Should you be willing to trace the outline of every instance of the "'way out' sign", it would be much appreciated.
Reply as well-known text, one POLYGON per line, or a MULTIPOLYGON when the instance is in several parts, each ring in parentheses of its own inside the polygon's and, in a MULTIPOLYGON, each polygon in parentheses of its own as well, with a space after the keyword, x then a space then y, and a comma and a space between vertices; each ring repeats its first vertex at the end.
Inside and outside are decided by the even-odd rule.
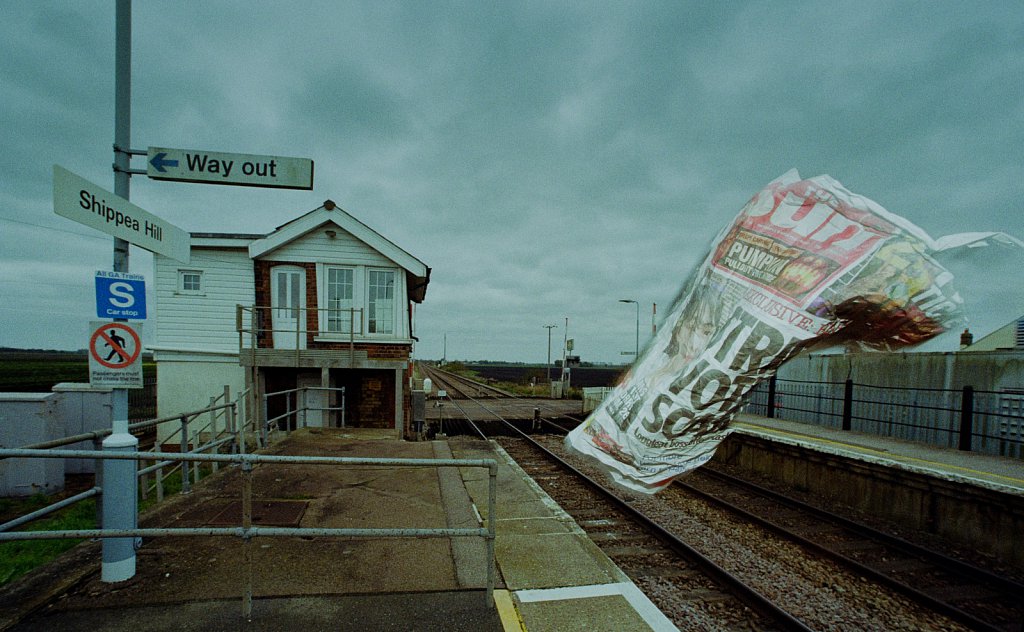
POLYGON ((53 189, 54 213, 129 242, 147 250, 161 254, 185 263, 190 260, 190 236, 187 232, 85 179, 59 166, 54 164, 53 189))
POLYGON ((313 186, 313 160, 302 158, 211 152, 199 150, 149 147, 147 157, 147 176, 153 179, 245 186, 311 190, 313 186))

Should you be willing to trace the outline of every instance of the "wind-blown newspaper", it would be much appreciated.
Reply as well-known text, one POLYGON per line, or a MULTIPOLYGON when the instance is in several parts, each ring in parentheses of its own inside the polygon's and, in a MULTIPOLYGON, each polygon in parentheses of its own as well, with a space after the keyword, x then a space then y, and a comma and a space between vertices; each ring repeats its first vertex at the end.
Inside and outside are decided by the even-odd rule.
POLYGON ((962 317, 962 301, 951 285, 952 275, 930 255, 940 249, 1006 236, 995 233, 979 233, 933 241, 925 232, 870 200, 850 192, 828 175, 804 180, 792 169, 755 195, 716 239, 716 244, 676 298, 659 332, 623 379, 588 418, 565 438, 567 448, 596 460, 619 485, 652 494, 679 475, 705 464, 728 433, 730 420, 742 405, 744 395, 800 350, 815 344, 855 343, 867 348, 892 349, 919 343, 957 324, 962 317))

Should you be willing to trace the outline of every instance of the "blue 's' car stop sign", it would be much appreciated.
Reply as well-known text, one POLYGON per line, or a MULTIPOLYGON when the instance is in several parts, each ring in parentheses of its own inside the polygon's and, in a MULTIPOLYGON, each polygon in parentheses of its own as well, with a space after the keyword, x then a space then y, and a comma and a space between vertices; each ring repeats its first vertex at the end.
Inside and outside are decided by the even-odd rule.
POLYGON ((140 275, 125 273, 98 271, 95 278, 96 290, 97 316, 101 318, 118 319, 143 320, 147 318, 146 309, 146 297, 144 276, 140 275))

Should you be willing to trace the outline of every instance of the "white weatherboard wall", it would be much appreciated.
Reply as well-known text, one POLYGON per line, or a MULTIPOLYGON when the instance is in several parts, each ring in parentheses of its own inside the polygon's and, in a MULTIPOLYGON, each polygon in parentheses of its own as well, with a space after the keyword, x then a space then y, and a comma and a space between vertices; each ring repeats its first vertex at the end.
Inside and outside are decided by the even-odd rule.
MULTIPOLYGON (((152 346, 158 366, 157 397, 159 418, 208 407, 210 398, 222 395, 224 386, 229 385, 233 400, 244 388, 244 372, 238 360, 239 343, 235 317, 237 305, 251 306, 255 301, 253 266, 247 250, 248 240, 238 240, 238 247, 193 247, 189 265, 158 255, 154 255, 154 267, 156 306, 156 342, 152 346), (184 292, 179 286, 179 275, 182 270, 201 272, 200 291, 196 293, 184 292)), ((180 442, 180 435, 174 435, 181 425, 171 421, 157 427, 157 442, 180 442)), ((206 424, 208 417, 204 415, 189 429, 206 424)))
MULTIPOLYGON (((64 436, 63 425, 57 410, 57 395, 52 393, 1 393, 0 398, 0 446, 19 447, 33 444, 64 436)), ((12 458, 0 461, 0 497, 29 496, 39 493, 52 493, 64 489, 64 462, 61 458, 32 459, 12 458)))
POLYGON ((320 262, 333 264, 360 265, 379 267, 399 267, 396 263, 343 229, 333 224, 326 224, 307 233, 301 237, 259 257, 263 260, 286 262, 320 262), (335 231, 336 235, 333 239, 326 234, 327 230, 335 231))
POLYGON ((166 350, 231 353, 238 353, 238 337, 235 318, 237 304, 251 306, 255 301, 253 265, 245 249, 219 249, 193 248, 189 265, 166 257, 154 255, 154 266, 156 309, 156 342, 152 347, 158 351, 166 350), (179 273, 184 270, 201 272, 201 291, 196 294, 180 291, 178 283, 179 273))

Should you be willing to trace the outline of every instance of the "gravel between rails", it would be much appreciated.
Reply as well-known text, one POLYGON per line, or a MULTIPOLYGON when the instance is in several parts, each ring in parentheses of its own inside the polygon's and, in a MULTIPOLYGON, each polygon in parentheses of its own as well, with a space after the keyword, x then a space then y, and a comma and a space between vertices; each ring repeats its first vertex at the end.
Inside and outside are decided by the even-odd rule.
MULTIPOLYGON (((731 515, 681 491, 666 490, 652 496, 617 491, 619 495, 705 555, 755 588, 813 629, 824 631, 891 631, 954 632, 968 629, 943 616, 918 606, 911 601, 810 552, 758 526, 740 521, 731 515)), ((648 595, 681 629, 703 630, 716 629, 726 630, 735 629, 727 619, 713 623, 703 616, 697 621, 687 609, 687 604, 665 593, 665 585, 655 577, 642 576, 623 568, 648 595)), ((586 461, 566 455, 560 436, 535 437, 547 448, 596 480, 608 485, 608 479, 586 461)))

